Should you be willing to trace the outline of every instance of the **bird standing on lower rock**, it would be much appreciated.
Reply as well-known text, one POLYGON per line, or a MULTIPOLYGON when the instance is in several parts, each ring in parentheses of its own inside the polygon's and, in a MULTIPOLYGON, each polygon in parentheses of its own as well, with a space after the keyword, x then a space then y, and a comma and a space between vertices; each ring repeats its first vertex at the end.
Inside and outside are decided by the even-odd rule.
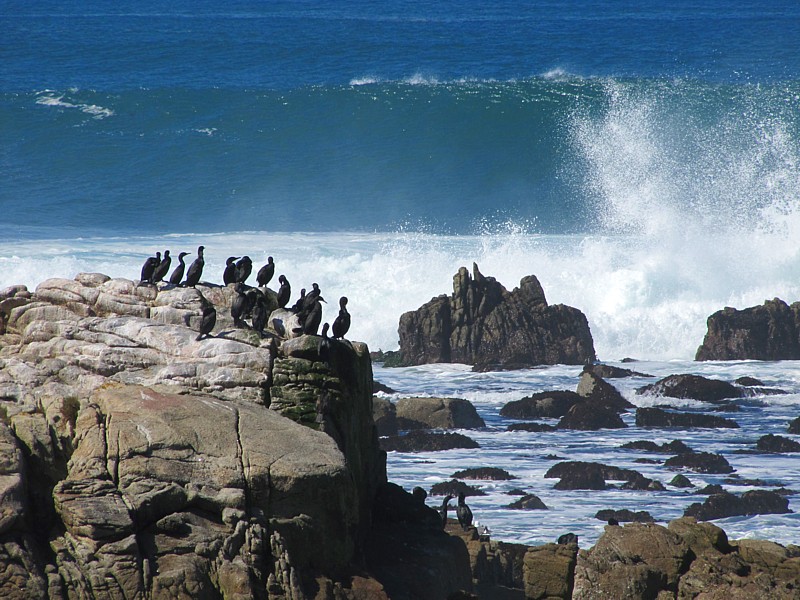
POLYGON ((141 273, 140 283, 153 283, 153 276, 155 271, 161 262, 161 253, 157 252, 155 257, 149 257, 145 262, 142 268, 141 273))
POLYGON ((226 285, 236 282, 236 266, 235 261, 240 257, 231 256, 226 259, 226 266, 223 273, 223 284, 226 285))
POLYGON ((456 514, 460 525, 465 532, 472 524, 473 516, 472 512, 465 502, 465 496, 463 492, 460 492, 458 496, 458 503, 456 509, 456 514))
POLYGON ((171 263, 170 251, 165 249, 163 257, 158 265, 155 269, 153 273, 152 282, 155 283, 162 281, 167 274, 169 270, 171 263))
POLYGON ((271 280, 274 274, 275 266, 272 256, 268 256, 268 263, 261 267, 257 274, 257 281, 258 285, 262 287, 267 285, 271 280))
POLYGON ((183 258, 189 254, 186 252, 181 252, 178 256, 178 261, 179 263, 174 270, 169 280, 169 283, 175 285, 179 285, 182 281, 186 265, 183 258))

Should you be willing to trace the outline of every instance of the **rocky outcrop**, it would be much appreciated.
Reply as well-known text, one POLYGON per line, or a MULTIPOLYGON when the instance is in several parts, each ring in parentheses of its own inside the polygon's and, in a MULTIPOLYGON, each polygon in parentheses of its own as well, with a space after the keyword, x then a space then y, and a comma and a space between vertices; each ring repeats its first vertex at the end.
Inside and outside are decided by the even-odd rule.
POLYGON ((692 452, 690 453, 682 453, 668 459, 664 463, 667 468, 686 468, 698 473, 717 474, 732 473, 734 470, 725 457, 719 454, 704 452, 692 452))
POLYGON ((399 430, 424 429, 477 429, 485 427, 485 422, 478 414, 474 406, 467 400, 456 398, 404 398, 397 401, 396 406, 396 415, 399 430))
POLYGON ((523 368, 544 364, 583 364, 595 358, 593 342, 586 317, 577 309, 563 305, 548 305, 542 288, 535 276, 524 277, 517 288, 509 293, 495 278, 483 276, 474 263, 472 277, 465 267, 460 268, 453 281, 453 295, 436 297, 415 311, 401 315, 399 327, 400 348, 403 366, 445 362, 471 364, 478 370, 523 368))
POLYGON ((584 401, 576 404, 568 410, 566 415, 560 420, 557 426, 558 429, 568 429, 594 431, 602 429, 613 429, 626 428, 627 426, 616 411, 603 405, 595 406, 593 402, 589 401, 584 401))
POLYGON ((756 449, 762 452, 779 453, 800 452, 800 442, 781 436, 772 434, 768 434, 763 436, 756 442, 756 449))
POLYGON ((727 307, 711 315, 707 321, 707 332, 701 345, 697 351, 695 359, 699 361, 714 360, 800 360, 800 301, 789 305, 781 299, 766 300, 763 305, 739 310, 727 307))

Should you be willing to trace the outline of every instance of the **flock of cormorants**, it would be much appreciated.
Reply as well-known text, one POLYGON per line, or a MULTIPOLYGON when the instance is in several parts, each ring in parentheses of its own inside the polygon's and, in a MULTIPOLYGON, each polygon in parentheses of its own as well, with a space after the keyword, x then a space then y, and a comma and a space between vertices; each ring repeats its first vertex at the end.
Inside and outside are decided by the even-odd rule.
MULTIPOLYGON (((253 265, 249 256, 227 258, 222 280, 226 286, 232 284, 236 293, 231 306, 231 315, 236 327, 251 328, 263 336, 269 313, 269 303, 264 288, 272 279, 275 271, 274 257, 268 257, 268 262, 260 268, 256 276, 258 287, 247 286, 246 281, 252 273, 253 265), (250 317, 251 325, 247 324, 244 319, 250 317)), ((282 273, 278 278, 280 285, 277 295, 278 307, 295 313, 300 325, 292 331, 298 334, 317 335, 322 318, 321 302, 325 302, 318 284, 313 282, 311 292, 302 289, 298 300, 291 308, 287 308, 291 295, 291 284, 282 273)), ((181 252, 178 257, 179 262, 169 278, 169 284, 184 287, 194 287, 199 283, 204 267, 204 246, 200 245, 196 257, 187 270, 184 259, 189 253, 181 252)), ((146 260, 141 271, 140 284, 156 284, 164 280, 171 265, 170 250, 165 250, 163 257, 160 252, 146 260)), ((342 295, 339 301, 339 313, 330 328, 334 339, 342 339, 350 329, 351 317, 346 307, 348 299, 342 295)), ((197 341, 209 336, 216 323, 216 311, 212 303, 203 298, 202 316, 197 341)), ((328 338, 329 325, 325 322, 322 332, 323 337, 328 338)))

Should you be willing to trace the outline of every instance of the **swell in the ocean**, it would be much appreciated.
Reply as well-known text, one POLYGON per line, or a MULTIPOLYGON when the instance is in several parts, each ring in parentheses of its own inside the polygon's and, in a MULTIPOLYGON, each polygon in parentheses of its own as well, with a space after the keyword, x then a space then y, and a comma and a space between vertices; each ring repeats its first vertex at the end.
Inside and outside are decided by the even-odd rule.
POLYGON ((192 251, 200 242, 207 246, 208 281, 219 281, 226 255, 250 254, 257 263, 271 254, 297 290, 317 280, 331 297, 350 296, 354 337, 384 350, 396 348, 399 315, 450 289, 453 272, 474 262, 511 289, 527 274, 538 275, 550 302, 572 304, 587 314, 600 358, 691 358, 703 337, 707 315, 727 305, 743 308, 777 296, 791 302, 800 298, 800 159, 797 84, 742 86, 691 81, 585 80, 554 73, 548 77, 516 82, 377 82, 279 92, 143 90, 113 94, 75 90, 3 96, 1 120, 0 133, 10 141, 0 160, 9 178, 0 191, 4 239, 0 246, 0 286, 23 283, 33 287, 44 278, 100 270, 114 276, 135 277, 146 255, 165 248, 192 251))

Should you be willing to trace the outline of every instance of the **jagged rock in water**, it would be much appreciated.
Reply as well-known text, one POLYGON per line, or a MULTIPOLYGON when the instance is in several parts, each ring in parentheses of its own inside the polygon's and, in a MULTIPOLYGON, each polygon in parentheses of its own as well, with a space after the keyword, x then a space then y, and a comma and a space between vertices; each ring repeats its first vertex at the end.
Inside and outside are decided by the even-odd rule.
POLYGON ((507 402, 500 410, 500 415, 507 418, 520 419, 560 418, 567 414, 570 408, 576 404, 585 401, 584 397, 574 392, 566 390, 555 390, 557 391, 540 392, 521 399, 507 402))
POLYGON ((761 514, 784 514, 792 512, 788 509, 789 500, 775 491, 759 490, 752 490, 744 493, 740 496, 727 492, 710 495, 702 504, 694 503, 685 510, 684 515, 697 518, 698 520, 705 521, 734 516, 741 516, 761 514))
POLYGON ((563 305, 548 305, 542 288, 535 276, 527 276, 521 280, 519 288, 509 292, 493 278, 483 276, 473 263, 473 276, 463 266, 454 277, 452 296, 441 295, 416 310, 401 315, 399 328, 400 350, 404 366, 444 362, 471 364, 478 370, 522 368, 545 364, 582 364, 595 359, 593 342, 586 317, 577 309, 563 305))
POLYGON ((676 454, 693 451, 683 442, 679 440, 674 440, 668 443, 658 444, 649 440, 638 440, 623 444, 620 448, 646 451, 658 453, 676 454))
POLYGON ((577 430, 594 431, 602 429, 613 429, 626 428, 627 426, 617 413, 616 411, 603 405, 596 405, 592 400, 587 400, 576 404, 569 409, 567 413, 559 422, 557 426, 558 429, 570 429, 577 430))
POLYGON ((598 490, 607 489, 606 479, 611 480, 625 481, 626 489, 631 489, 659 491, 664 487, 659 483, 645 477, 638 471, 609 466, 599 463, 580 461, 565 461, 552 466, 545 474, 544 478, 560 478, 559 482, 554 486, 555 489, 564 490, 585 489, 598 490))
POLYGON ((423 429, 477 429, 485 427, 485 422, 478 414, 474 406, 467 400, 456 398, 404 398, 397 401, 396 406, 397 425, 400 430, 423 429))
POLYGON ((708 329, 702 344, 697 351, 695 359, 699 361, 712 360, 800 360, 800 301, 790 305, 778 298, 766 301, 762 305, 739 310, 727 307, 709 316, 707 322, 708 329))
POLYGON ((727 382, 691 374, 680 374, 678 375, 671 375, 647 386, 637 389, 638 394, 661 396, 684 399, 688 398, 711 403, 718 403, 726 399, 743 397, 742 389, 727 382))
POLYGON ((518 500, 508 505, 506 508, 518 510, 548 510, 548 508, 540 498, 533 494, 527 494, 518 500))
POLYGON ((800 443, 789 438, 772 434, 763 435, 757 442, 756 447, 760 452, 779 453, 785 453, 800 452, 800 443))
POLYGON ((608 521, 613 519, 619 523, 626 522, 650 523, 655 521, 648 511, 632 511, 628 509, 620 509, 616 510, 612 509, 604 509, 599 511, 595 514, 595 518, 602 521, 608 521))
POLYGON ((438 451, 460 448, 467 449, 479 448, 479 444, 467 436, 457 433, 436 433, 420 430, 414 430, 404 435, 392 436, 381 438, 380 445, 384 451, 415 452, 438 451))
POLYGON ((667 468, 686 468, 698 473, 719 474, 732 473, 734 470, 723 455, 705 452, 694 452, 690 453, 683 453, 668 459, 664 463, 667 468))
POLYGON ((465 497, 476 496, 485 496, 486 494, 479 488, 467 484, 456 479, 451 479, 450 481, 442 482, 433 485, 430 490, 430 494, 433 496, 441 496, 450 495, 457 497, 460 493, 464 493, 465 497))
POLYGON ((518 479, 503 469, 495 467, 480 467, 478 468, 471 468, 456 472, 451 477, 458 479, 488 480, 499 481, 518 479))
POLYGON ((593 405, 602 406, 619 413, 635 407, 634 405, 625 399, 619 391, 612 385, 606 382, 598 375, 592 371, 585 368, 581 375, 576 389, 576 393, 590 401, 593 405))
POLYGON ((693 413, 669 411, 654 407, 637 408, 636 415, 636 425, 640 427, 668 427, 691 428, 737 428, 740 426, 735 421, 721 417, 700 413, 693 413))

